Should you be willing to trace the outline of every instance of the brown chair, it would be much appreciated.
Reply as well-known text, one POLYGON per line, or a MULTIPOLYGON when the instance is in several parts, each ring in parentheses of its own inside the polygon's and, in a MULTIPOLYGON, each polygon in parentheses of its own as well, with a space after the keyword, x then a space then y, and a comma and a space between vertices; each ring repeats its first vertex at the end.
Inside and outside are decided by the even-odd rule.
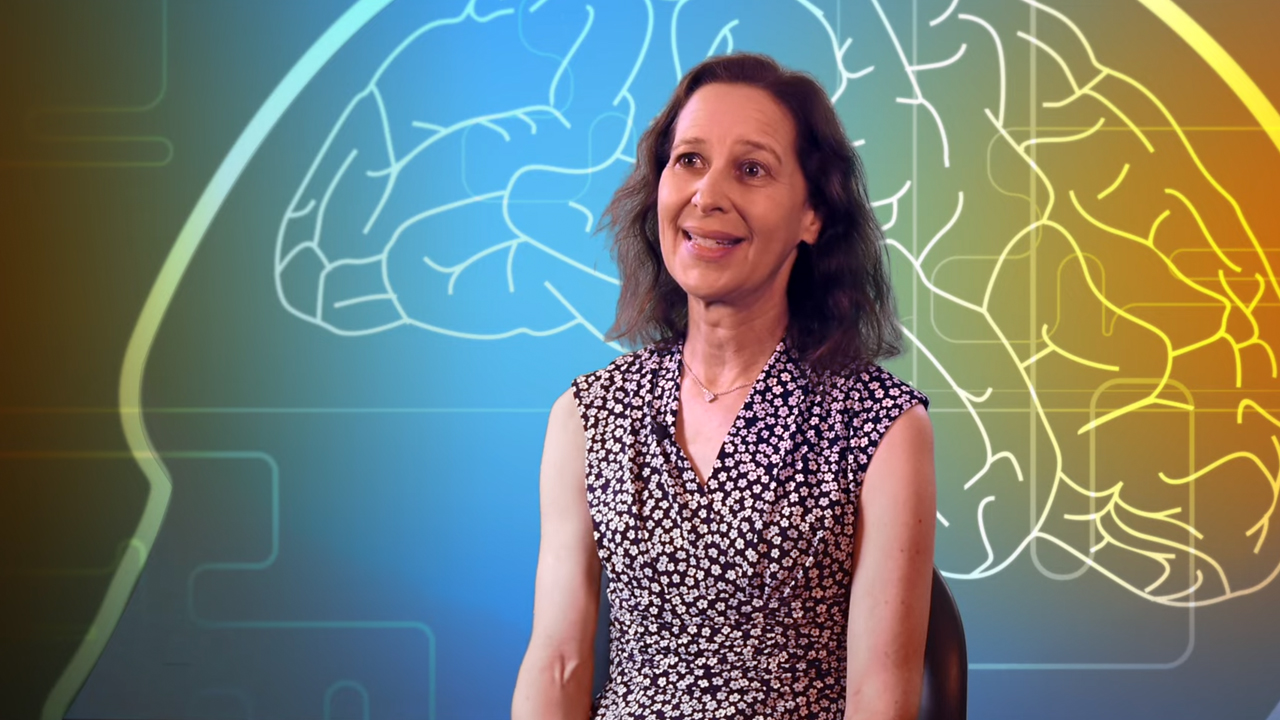
MULTIPOLYGON (((967 712, 967 653, 964 633, 958 607, 940 572, 934 567, 931 602, 927 634, 921 702, 918 720, 965 720, 967 712)), ((609 621, 609 606, 606 594, 608 579, 602 576, 600 608, 595 642, 594 693, 599 693, 608 679, 609 621)))

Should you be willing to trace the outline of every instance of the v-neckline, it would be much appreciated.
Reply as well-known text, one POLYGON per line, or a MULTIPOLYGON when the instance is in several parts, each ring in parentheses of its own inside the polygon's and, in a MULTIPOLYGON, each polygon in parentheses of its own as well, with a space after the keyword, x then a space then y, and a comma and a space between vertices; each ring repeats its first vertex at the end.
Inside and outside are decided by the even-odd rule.
POLYGON ((681 370, 684 345, 683 341, 676 343, 662 381, 665 385, 661 421, 665 426, 666 434, 673 446, 677 465, 686 490, 705 495, 713 489, 713 483, 723 471, 726 448, 741 431, 745 414, 759 402, 759 390, 764 380, 775 371, 780 359, 788 350, 785 336, 777 345, 748 390, 747 395, 721 441, 715 457, 704 481, 699 479, 688 451, 681 445, 676 434, 676 422, 680 408, 681 370))

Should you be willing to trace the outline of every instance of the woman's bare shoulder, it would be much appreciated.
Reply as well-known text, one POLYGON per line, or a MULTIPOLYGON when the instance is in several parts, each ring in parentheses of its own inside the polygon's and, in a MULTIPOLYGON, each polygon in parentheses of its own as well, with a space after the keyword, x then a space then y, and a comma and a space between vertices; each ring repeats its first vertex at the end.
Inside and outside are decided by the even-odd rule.
POLYGON ((549 415, 545 448, 545 452, 564 453, 580 452, 585 445, 585 436, 584 425, 575 396, 574 387, 569 387, 554 401, 549 415))

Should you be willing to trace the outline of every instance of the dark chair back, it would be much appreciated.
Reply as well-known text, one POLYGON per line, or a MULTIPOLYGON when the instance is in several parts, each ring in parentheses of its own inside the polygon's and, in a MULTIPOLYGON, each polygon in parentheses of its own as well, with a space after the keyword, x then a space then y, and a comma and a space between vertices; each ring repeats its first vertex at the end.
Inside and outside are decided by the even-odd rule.
MULTIPOLYGON (((965 720, 967 711, 967 652, 963 627, 958 607, 940 572, 934 567, 931 600, 926 644, 922 693, 918 720, 965 720)), ((608 578, 602 575, 600 605, 595 644, 594 685, 593 693, 598 694, 608 680, 609 668, 609 605, 607 597, 608 578)))
POLYGON ((600 601, 594 648, 594 654, 593 697, 597 696, 603 689, 609 677, 610 617, 610 606, 607 594, 607 589, 609 581, 607 573, 602 572, 601 578, 600 601))
POLYGON ((919 720, 965 720, 967 712, 967 673, 968 667, 966 641, 958 607, 950 590, 938 569, 934 566, 932 583, 931 604, 928 625, 920 709, 917 716, 919 720))

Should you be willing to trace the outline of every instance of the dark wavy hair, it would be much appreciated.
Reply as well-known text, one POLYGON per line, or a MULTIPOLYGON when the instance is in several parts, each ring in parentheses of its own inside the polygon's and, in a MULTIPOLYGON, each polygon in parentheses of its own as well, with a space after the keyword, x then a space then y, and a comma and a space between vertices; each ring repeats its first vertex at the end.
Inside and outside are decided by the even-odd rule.
POLYGON ((677 116, 698 89, 712 83, 743 84, 767 91, 787 109, 796 127, 797 154, 807 186, 809 204, 823 223, 815 244, 800 243, 787 287, 789 318, 786 336, 805 362, 820 369, 841 370, 872 363, 899 353, 901 343, 880 228, 869 201, 862 165, 824 89, 811 75, 785 69, 767 55, 737 53, 705 60, 683 76, 668 104, 639 139, 635 168, 614 195, 603 216, 603 228, 613 234, 612 253, 620 272, 621 286, 616 319, 607 337, 635 347, 685 337, 688 316, 687 295, 665 268, 659 244, 657 200, 660 176, 669 161, 677 116))

